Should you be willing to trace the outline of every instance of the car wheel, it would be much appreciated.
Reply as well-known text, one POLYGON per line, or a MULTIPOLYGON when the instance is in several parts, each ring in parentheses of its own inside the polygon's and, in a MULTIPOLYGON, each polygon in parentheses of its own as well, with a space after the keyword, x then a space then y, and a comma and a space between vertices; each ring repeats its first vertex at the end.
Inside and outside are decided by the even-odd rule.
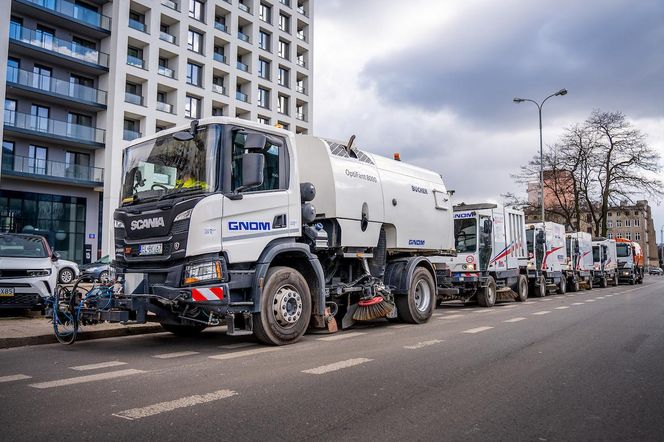
POLYGON ((64 284, 71 284, 75 277, 75 274, 73 270, 69 268, 64 268, 59 271, 58 279, 59 283, 64 284))
POLYGON ((99 277, 98 279, 101 281, 107 281, 109 278, 109 272, 105 270, 105 271, 100 272, 99 277))

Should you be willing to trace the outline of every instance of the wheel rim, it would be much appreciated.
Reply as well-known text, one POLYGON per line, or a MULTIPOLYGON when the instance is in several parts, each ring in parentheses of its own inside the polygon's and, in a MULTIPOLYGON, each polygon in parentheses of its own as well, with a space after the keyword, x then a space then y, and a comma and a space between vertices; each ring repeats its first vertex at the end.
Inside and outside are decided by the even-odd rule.
POLYGON ((491 284, 488 288, 489 294, 489 300, 490 304, 494 304, 495 303, 496 293, 495 289, 491 284))
POLYGON ((299 292, 291 285, 284 285, 278 289, 274 297, 273 306, 272 311, 275 319, 279 325, 285 328, 290 328, 296 325, 302 315, 303 309, 302 297, 299 292))
POLYGON ((61 282, 66 284, 71 282, 73 279, 73 273, 71 270, 65 269, 60 274, 60 278, 61 282))
POLYGON ((429 284, 423 279, 418 281, 415 289, 414 298, 415 305, 418 311, 423 312, 427 312, 431 303, 431 290, 429 284))

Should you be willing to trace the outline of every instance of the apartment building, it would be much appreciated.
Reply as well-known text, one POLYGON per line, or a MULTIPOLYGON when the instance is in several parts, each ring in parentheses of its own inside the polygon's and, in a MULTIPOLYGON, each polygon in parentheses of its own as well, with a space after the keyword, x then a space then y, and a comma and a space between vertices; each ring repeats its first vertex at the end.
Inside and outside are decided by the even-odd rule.
POLYGON ((0 74, 0 98, 5 104, 3 125, 0 130, 3 146, 0 168, 0 231, 41 233, 66 258, 81 262, 98 257, 111 249, 110 228, 113 210, 118 202, 122 148, 130 141, 195 119, 216 115, 231 116, 283 127, 298 133, 307 133, 312 129, 313 0, 16 0, 10 0, 11 7, 0 12, 0 27, 6 30, 0 38, 0 59, 8 68, 0 74))

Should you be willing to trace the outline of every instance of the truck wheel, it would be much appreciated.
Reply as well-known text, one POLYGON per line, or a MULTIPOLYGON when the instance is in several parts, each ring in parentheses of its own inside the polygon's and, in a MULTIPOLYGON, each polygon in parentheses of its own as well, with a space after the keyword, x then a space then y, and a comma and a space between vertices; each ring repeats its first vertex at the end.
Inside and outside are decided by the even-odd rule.
POLYGON ((496 284, 493 278, 490 275, 487 280, 487 285, 482 289, 478 291, 477 298, 479 305, 483 307, 492 307, 495 305, 496 297, 496 284))
POLYGON ((312 305, 310 292, 306 281, 300 273, 292 268, 278 266, 270 269, 266 275, 264 288, 262 292, 260 313, 252 315, 253 330, 257 339, 263 343, 271 345, 283 345, 293 343, 300 339, 307 329, 310 321, 312 305))
POLYGON ((436 292, 434 279, 428 270, 422 267, 417 267, 414 272, 407 296, 396 296, 397 314, 400 320, 407 323, 420 324, 428 321, 432 314, 435 306, 436 292))
POLYGON ((592 290, 593 288, 593 279, 591 278, 589 278, 587 282, 587 290, 592 290))
POLYGON ((617 287, 619 284, 619 279, 617 274, 614 274, 613 281, 613 286, 617 287))
POLYGON ((519 275, 518 279, 517 288, 517 295, 516 302, 525 302, 528 297, 528 281, 526 275, 519 275))
POLYGON ((580 288, 578 280, 579 279, 573 278, 569 288, 570 293, 571 292, 578 292, 580 288))
POLYGON ((565 294, 567 291, 567 278, 564 276, 562 276, 558 288, 558 293, 561 294, 565 294))
POLYGON ((534 295, 537 297, 545 297, 547 294, 547 289, 546 282, 544 278, 540 278, 535 284, 534 289, 534 295))
POLYGON ((167 331, 177 336, 182 337, 192 337, 196 336, 202 332, 207 327, 204 325, 183 325, 175 324, 161 323, 160 325, 167 331))
POLYGON ((600 278, 600 285, 599 283, 600 288, 607 288, 608 286, 608 282, 606 276, 603 276, 601 280, 600 278))

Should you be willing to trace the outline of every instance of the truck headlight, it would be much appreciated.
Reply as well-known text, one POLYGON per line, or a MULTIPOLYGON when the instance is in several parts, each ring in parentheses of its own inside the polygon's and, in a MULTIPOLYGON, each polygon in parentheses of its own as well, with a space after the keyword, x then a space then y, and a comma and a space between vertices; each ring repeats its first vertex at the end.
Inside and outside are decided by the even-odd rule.
POLYGON ((116 228, 120 228, 124 229, 125 227, 123 221, 118 220, 114 220, 114 227, 116 228))
POLYGON ((182 212, 175 217, 174 222, 176 222, 188 219, 191 217, 192 211, 194 209, 189 209, 183 212, 182 212))
POLYGON ((213 261, 198 263, 185 266, 184 279, 184 284, 186 285, 209 281, 217 281, 222 279, 222 268, 220 260, 213 261))
POLYGON ((27 270, 27 275, 30 277, 38 277, 47 276, 51 274, 51 270, 49 269, 40 269, 38 270, 27 270))

